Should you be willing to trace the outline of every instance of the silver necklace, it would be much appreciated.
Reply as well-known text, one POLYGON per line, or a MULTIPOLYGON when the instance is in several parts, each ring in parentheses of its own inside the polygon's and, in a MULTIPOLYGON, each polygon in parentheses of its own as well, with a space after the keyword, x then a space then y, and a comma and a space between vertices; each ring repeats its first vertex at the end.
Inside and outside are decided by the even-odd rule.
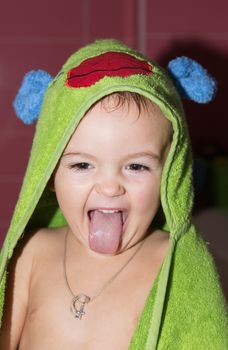
POLYGON ((80 319, 81 321, 82 316, 85 315, 85 305, 97 298, 103 291, 106 287, 112 283, 113 281, 130 262, 134 257, 141 247, 145 241, 145 238, 139 245, 132 255, 122 267, 106 282, 102 288, 101 288, 91 297, 83 293, 81 293, 77 295, 73 292, 71 288, 67 277, 66 264, 67 243, 67 239, 69 231, 69 227, 66 231, 65 236, 64 253, 63 262, 63 266, 65 281, 68 288, 72 296, 71 305, 70 309, 76 319, 80 319))

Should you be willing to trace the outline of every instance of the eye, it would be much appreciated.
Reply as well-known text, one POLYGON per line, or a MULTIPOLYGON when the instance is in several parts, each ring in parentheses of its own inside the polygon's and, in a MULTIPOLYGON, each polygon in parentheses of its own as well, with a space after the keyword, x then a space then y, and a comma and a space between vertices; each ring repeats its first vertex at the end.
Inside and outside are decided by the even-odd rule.
POLYGON ((131 168, 129 169, 134 171, 136 172, 149 171, 150 171, 150 168, 146 166, 140 164, 134 163, 132 164, 131 164, 127 167, 131 168))
POLYGON ((78 163, 70 165, 70 169, 75 169, 77 171, 81 171, 88 170, 91 165, 90 164, 85 162, 80 162, 82 163, 78 163))

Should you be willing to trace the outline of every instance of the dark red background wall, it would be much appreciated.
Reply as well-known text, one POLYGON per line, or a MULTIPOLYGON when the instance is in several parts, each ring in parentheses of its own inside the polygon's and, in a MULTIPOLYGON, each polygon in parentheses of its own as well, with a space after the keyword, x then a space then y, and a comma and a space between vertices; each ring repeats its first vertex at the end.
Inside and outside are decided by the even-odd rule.
POLYGON ((193 142, 194 153, 200 154, 205 147, 213 147, 223 154, 228 154, 228 120, 226 108, 227 104, 227 98, 228 66, 227 62, 228 50, 228 23, 227 18, 228 4, 226 0, 209 1, 205 0, 158 0, 69 0, 65 1, 57 0, 40 0, 36 2, 29 0, 21 0, 17 2, 4 1, 1 6, 0 17, 0 171, 0 234, 1 240, 6 232, 19 191, 28 158, 35 126, 25 126, 16 117, 12 107, 12 103, 23 76, 28 70, 41 68, 48 71, 51 75, 56 75, 62 64, 71 53, 81 46, 88 43, 97 38, 117 38, 142 51, 165 66, 171 58, 180 55, 187 55, 201 62, 216 78, 218 82, 219 90, 216 100, 208 105, 197 105, 185 102, 190 132, 193 142))

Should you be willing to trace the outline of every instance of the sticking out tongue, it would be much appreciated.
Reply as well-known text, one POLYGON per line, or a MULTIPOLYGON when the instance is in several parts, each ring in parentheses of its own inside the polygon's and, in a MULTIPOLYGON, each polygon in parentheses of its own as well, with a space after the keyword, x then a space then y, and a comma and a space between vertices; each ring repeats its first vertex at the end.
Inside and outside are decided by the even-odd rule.
POLYGON ((104 213, 97 210, 91 211, 91 217, 89 225, 89 245, 91 249, 97 252, 105 254, 111 254, 116 253, 120 244, 123 229, 122 212, 108 213, 104 213))

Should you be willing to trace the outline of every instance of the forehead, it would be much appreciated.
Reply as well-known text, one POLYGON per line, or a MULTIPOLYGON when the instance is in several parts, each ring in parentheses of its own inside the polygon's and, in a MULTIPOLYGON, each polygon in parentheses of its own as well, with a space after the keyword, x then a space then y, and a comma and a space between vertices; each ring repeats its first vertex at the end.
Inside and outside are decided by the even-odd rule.
POLYGON ((170 122, 165 117, 157 105, 149 102, 139 104, 133 99, 126 99, 120 101, 117 95, 113 94, 113 95, 108 96, 98 102, 87 112, 78 125, 67 146, 68 151, 70 147, 87 146, 92 145, 95 143, 106 145, 120 141, 130 145, 138 145, 141 143, 156 143, 162 146, 169 142, 171 138, 172 130, 170 122))

